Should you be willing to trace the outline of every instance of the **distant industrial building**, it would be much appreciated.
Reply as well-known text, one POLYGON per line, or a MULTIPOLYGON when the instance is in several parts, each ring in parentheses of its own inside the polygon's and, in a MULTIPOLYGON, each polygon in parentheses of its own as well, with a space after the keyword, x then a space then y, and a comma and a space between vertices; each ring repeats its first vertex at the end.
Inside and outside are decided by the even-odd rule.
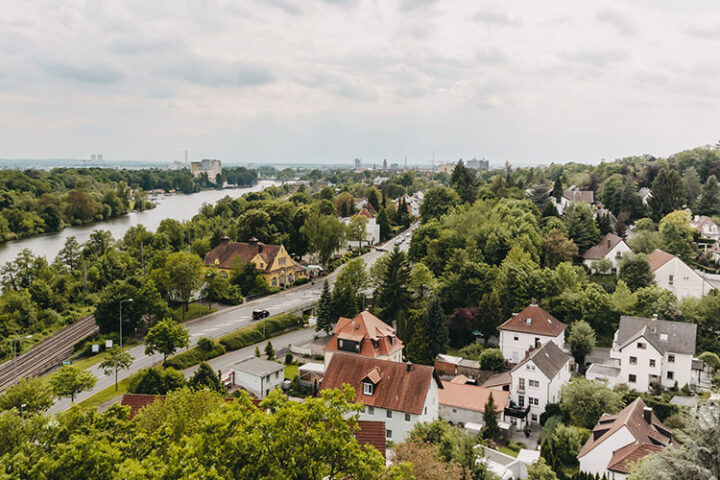
POLYGON ((488 170, 489 168, 489 161, 483 158, 484 159, 478 159, 474 158, 471 160, 467 161, 467 167, 470 168, 477 170, 488 170))
POLYGON ((362 162, 360 158, 355 158, 354 161, 354 168, 355 170, 359 170, 362 169, 362 162))
POLYGON ((199 177, 203 174, 206 174, 209 182, 215 183, 218 175, 222 173, 221 161, 216 159, 204 159, 197 162, 191 162, 191 172, 194 177, 199 177))

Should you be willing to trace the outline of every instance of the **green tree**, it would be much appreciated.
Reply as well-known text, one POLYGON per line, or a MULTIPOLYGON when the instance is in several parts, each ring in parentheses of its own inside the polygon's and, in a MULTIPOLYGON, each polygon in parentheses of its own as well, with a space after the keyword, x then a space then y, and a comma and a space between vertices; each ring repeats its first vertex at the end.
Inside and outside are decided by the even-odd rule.
POLYGON ((584 428, 573 426, 567 426, 563 424, 558 424, 554 430, 553 439, 554 446, 560 460, 566 465, 572 465, 577 463, 577 457, 582 447, 590 435, 590 431, 584 428))
POLYGON ((478 328, 483 334, 484 345, 487 346, 490 338, 497 332, 497 327, 503 322, 503 314, 499 296, 495 290, 483 295, 476 310, 475 316, 477 320, 477 324, 478 328))
POLYGON ((648 206, 655 221, 659 221, 664 216, 673 211, 681 209, 685 202, 685 192, 681 177, 676 170, 665 167, 661 169, 652 184, 652 195, 648 200, 648 206))
POLYGON ((557 476, 552 469, 546 462, 544 458, 541 457, 533 463, 527 467, 528 476, 528 480, 558 480, 557 476))
POLYGON ((254 355, 255 357, 260 358, 261 356, 261 352, 258 346, 255 347, 254 355))
POLYGON ((92 389, 97 382, 97 378, 88 372, 69 365, 64 365, 54 374, 50 378, 49 382, 56 396, 61 397, 70 397, 73 404, 75 397, 78 393, 92 389))
POLYGON ((697 214, 711 216, 720 214, 720 185, 716 176, 711 174, 707 179, 705 184, 702 189, 702 192, 699 203, 697 207, 697 214))
POLYGON ((129 353, 125 352, 118 347, 113 347, 107 351, 106 356, 100 364, 99 366, 103 369, 105 375, 114 375, 115 381, 115 391, 118 391, 118 371, 125 369, 129 369, 135 359, 129 353))
POLYGON ((649 286, 654 284, 654 274, 647 256, 644 254, 639 253, 637 254, 631 254, 624 256, 619 265, 619 279, 624 282, 632 292, 640 288, 649 286))
POLYGON ((396 248, 389 253, 383 265, 384 266, 376 293, 376 298, 374 307, 379 316, 386 322, 394 325, 398 330, 398 337, 403 338, 407 332, 402 324, 406 313, 412 302, 412 297, 408 287, 410 276, 410 268, 406 253, 396 248))
POLYGON ((584 252, 589 248, 597 244, 600 239, 600 231, 596 223, 592 209, 588 204, 582 203, 572 203, 563 211, 563 220, 567 226, 569 238, 573 240, 580 252, 584 252))
MULTIPOLYGON (((694 167, 690 167, 683 172, 682 179, 685 191, 687 204, 694 212, 697 201, 701 196, 701 194, 703 187, 696 169, 694 167)), ((718 201, 720 201, 719 197, 718 201)))
POLYGON ((617 413, 625 405, 621 394, 610 389, 602 382, 587 379, 583 377, 576 377, 563 386, 561 392, 561 405, 563 410, 568 413, 573 425, 585 428, 593 428, 602 415, 617 413))
POLYGON ((491 392, 485 405, 484 404, 483 417, 484 425, 482 433, 483 437, 486 438, 494 439, 499 437, 501 432, 498 423, 498 417, 499 415, 497 409, 492 393, 491 392))
POLYGON ((266 345, 264 350, 266 356, 268 360, 274 360, 275 358, 275 351, 271 342, 269 340, 266 345))
POLYGON ((496 348, 486 348, 480 355, 480 365, 483 370, 491 370, 500 371, 504 366, 505 362, 504 357, 500 349, 496 348))
POLYGON ((322 330, 329 334, 332 330, 337 319, 335 315, 333 299, 330 290, 328 281, 326 279, 323 284, 321 295, 318 302, 317 309, 317 318, 316 331, 322 330))
POLYGON ((380 208, 377 218, 377 223, 380 229, 380 240, 384 241, 390 238, 391 230, 391 226, 385 208, 380 208))
POLYGON ((237 285, 232 284, 229 279, 215 268, 212 268, 206 271, 205 278, 201 292, 201 296, 209 302, 216 302, 231 305, 236 305, 242 303, 242 293, 237 285))
POLYGON ((570 261, 578 254, 578 247, 573 241, 568 239, 566 235, 557 229, 551 229, 544 235, 542 240, 543 258, 543 262, 546 267, 552 268, 556 267, 559 263, 570 261))
POLYGON ((5 391, 0 397, 0 410, 8 410, 15 408, 18 412, 33 413, 39 413, 45 411, 53 405, 55 398, 52 387, 46 380, 36 377, 30 377, 26 378, 21 378, 16 384, 9 387, 5 391))
POLYGON ((163 365, 165 364, 168 356, 174 353, 177 349, 189 346, 189 334, 187 328, 171 319, 167 318, 159 322, 149 330, 145 338, 145 353, 148 355, 158 352, 163 354, 163 365))
POLYGON ((452 187, 457 193, 462 202, 474 203, 477 197, 477 181, 474 172, 466 167, 461 159, 457 163, 452 173, 450 182, 452 187))
POLYGON ((306 220, 304 224, 301 228, 301 232, 308 238, 310 252, 316 255, 319 261, 322 265, 327 265, 334 252, 340 248, 345 237, 345 226, 333 215, 323 215, 313 212, 306 220))
POLYGON ((225 389, 220 377, 207 362, 202 362, 189 381, 189 385, 193 388, 198 390, 206 388, 212 391, 223 393, 225 389))
POLYGON ((190 299, 194 291, 199 290, 202 285, 203 277, 202 271, 203 267, 201 259, 197 256, 188 252, 181 251, 170 254, 166 259, 164 268, 166 276, 168 290, 185 304, 183 311, 183 321, 185 311, 187 311, 190 299))
POLYGON ((425 194, 423 203, 420 207, 420 214, 422 223, 426 223, 433 219, 439 219, 444 215, 453 210, 460 201, 460 197, 455 190, 444 187, 434 187, 427 190, 425 194))
POLYGON ((238 217, 236 224, 236 237, 239 242, 247 242, 254 238, 261 242, 271 244, 275 243, 277 231, 273 223, 269 214, 265 211, 257 208, 247 210, 238 217))
POLYGON ((348 227, 348 238, 358 242, 360 248, 362 248, 362 243, 365 239, 367 235, 366 229, 368 222, 368 218, 363 215, 357 214, 352 217, 349 222, 348 227))
POLYGON ((689 262, 695 259, 695 252, 692 244, 694 231, 690 225, 690 213, 686 210, 678 210, 670 213, 663 217, 659 224, 659 230, 662 241, 663 249, 669 253, 676 255, 686 262, 689 262))
POLYGON ((183 374, 175 369, 169 367, 164 369, 156 368, 151 368, 143 369, 132 375, 129 380, 128 391, 132 393, 159 395, 163 395, 171 391, 178 390, 188 385, 183 374))
POLYGON ((555 201, 560 201, 564 193, 564 191, 561 178, 559 175, 555 180, 553 186, 552 192, 552 196, 557 200, 555 201))
POLYGON ((249 297, 266 294, 270 291, 270 287, 260 273, 255 263, 251 261, 243 263, 241 257, 237 257, 233 262, 232 269, 230 276, 230 283, 239 287, 242 294, 249 297))
POLYGON ((583 320, 580 320, 573 323, 570 328, 570 332, 568 338, 568 342, 571 353, 580 369, 580 372, 584 372, 585 359, 588 354, 592 352, 596 342, 595 333, 590 324, 583 320))

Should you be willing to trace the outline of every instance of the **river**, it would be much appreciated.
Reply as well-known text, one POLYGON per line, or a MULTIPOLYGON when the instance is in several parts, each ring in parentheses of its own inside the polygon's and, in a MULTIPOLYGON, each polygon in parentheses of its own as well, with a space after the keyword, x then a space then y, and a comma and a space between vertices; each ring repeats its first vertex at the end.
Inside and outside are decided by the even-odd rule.
POLYGON ((45 256, 51 263, 64 244, 68 237, 75 236, 80 243, 85 242, 95 229, 109 230, 115 239, 120 239, 130 227, 141 224, 151 231, 155 231, 163 219, 189 220, 196 214, 204 203, 213 204, 222 198, 229 196, 234 199, 248 192, 260 191, 270 186, 281 183, 269 180, 262 180, 250 187, 219 190, 207 190, 191 194, 160 195, 152 199, 157 207, 141 212, 132 212, 124 216, 104 221, 84 225, 67 227, 59 232, 39 236, 0 244, 0 266, 14 259, 18 253, 27 247, 36 255, 45 256))

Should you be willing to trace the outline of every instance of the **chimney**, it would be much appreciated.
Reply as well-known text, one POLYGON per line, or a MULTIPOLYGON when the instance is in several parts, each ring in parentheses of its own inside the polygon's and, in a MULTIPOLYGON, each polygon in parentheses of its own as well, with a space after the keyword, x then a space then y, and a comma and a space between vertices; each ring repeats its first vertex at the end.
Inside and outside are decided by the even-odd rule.
POLYGON ((532 298, 531 301, 531 306, 537 306, 537 302, 535 298, 532 298))
POLYGON ((646 406, 646 407, 643 408, 643 417, 646 423, 651 424, 652 414, 652 408, 646 406))
POLYGON ((653 314, 651 321, 650 329, 652 333, 656 333, 657 330, 658 314, 653 314))
POLYGON ((612 246, 611 245, 611 240, 609 239, 608 238, 607 243, 608 247, 612 246))
POLYGON ((249 244, 254 245, 258 243, 258 239, 253 236, 248 241, 249 244))
POLYGON ((406 364, 406 371, 409 372, 411 371, 412 367, 412 362, 408 361, 406 364))
POLYGON ((224 236, 220 237, 220 244, 227 244, 229 241, 229 237, 226 235, 222 235, 224 236))

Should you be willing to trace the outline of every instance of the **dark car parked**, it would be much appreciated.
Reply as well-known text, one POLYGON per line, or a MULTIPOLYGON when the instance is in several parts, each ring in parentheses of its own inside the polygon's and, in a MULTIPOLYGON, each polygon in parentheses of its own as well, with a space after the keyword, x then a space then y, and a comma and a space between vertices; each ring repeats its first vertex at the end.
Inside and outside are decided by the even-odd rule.
POLYGON ((254 310, 252 313, 252 319, 254 320, 258 320, 266 318, 270 315, 269 314, 268 310, 254 310))

